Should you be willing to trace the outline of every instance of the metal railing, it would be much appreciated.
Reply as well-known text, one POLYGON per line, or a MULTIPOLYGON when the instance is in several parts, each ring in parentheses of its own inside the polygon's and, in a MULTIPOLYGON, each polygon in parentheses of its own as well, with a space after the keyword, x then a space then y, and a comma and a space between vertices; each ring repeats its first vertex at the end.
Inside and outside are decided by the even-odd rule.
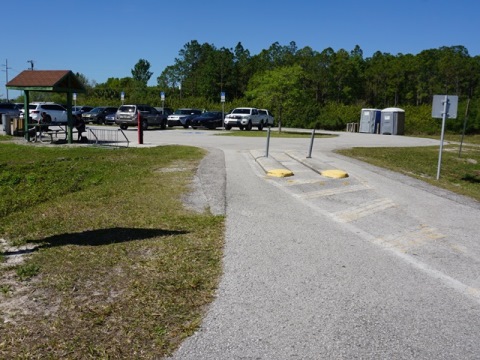
POLYGON ((359 128, 359 123, 353 122, 351 123, 347 123, 346 126, 346 132, 358 132, 359 128))
POLYGON ((110 129, 96 128, 92 128, 86 127, 87 133, 88 142, 97 145, 101 146, 124 147, 129 147, 129 141, 122 129, 110 129))

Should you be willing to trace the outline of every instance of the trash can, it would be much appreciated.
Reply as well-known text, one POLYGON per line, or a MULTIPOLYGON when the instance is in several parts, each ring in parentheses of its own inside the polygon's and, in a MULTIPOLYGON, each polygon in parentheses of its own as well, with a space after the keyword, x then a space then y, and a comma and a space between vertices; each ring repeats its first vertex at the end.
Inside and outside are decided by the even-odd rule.
POLYGON ((2 114, 2 125, 3 131, 5 135, 11 135, 11 116, 7 114, 2 114))
POLYGON ((398 108, 386 108, 381 111, 381 118, 380 133, 388 135, 404 135, 405 117, 405 110, 398 108))

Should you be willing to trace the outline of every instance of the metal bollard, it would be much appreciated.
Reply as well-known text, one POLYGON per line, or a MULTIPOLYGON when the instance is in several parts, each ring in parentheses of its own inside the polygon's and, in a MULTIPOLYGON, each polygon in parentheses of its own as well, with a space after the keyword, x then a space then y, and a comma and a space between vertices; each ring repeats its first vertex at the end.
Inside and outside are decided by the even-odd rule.
POLYGON ((309 153, 307 157, 307 158, 311 158, 312 151, 313 147, 313 145, 315 134, 315 127, 312 131, 311 139, 310 144, 309 153))
POLYGON ((270 137, 271 127, 269 126, 267 130, 267 135, 266 152, 265 157, 267 157, 268 159, 269 153, 269 149, 270 137))

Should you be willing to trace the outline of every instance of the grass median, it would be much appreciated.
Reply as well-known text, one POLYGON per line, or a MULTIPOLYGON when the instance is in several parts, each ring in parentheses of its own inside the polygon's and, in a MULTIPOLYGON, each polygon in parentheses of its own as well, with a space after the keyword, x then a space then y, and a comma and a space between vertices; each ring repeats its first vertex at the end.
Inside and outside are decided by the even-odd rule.
POLYGON ((445 144, 443 149, 440 176, 437 181, 437 176, 439 153, 439 147, 416 147, 394 148, 355 148, 336 151, 339 153, 381 167, 416 178, 436 186, 480 201, 480 147, 476 142, 478 136, 471 139, 467 138, 467 142, 463 144, 460 152, 460 144, 445 144))
POLYGON ((205 307, 213 298, 221 271, 224 217, 189 211, 183 206, 182 198, 190 189, 191 180, 204 152, 196 147, 168 146, 144 149, 103 149, 99 148, 26 146, 0 142, 0 239, 4 239, 0 244, 0 358, 152 358, 166 356, 187 336, 192 334, 200 323, 205 307))

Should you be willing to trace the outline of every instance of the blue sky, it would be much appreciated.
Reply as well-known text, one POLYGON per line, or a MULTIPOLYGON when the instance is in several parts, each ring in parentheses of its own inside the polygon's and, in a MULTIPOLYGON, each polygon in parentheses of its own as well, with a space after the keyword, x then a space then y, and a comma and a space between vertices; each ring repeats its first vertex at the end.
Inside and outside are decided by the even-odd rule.
POLYGON ((110 77, 127 77, 139 59, 146 59, 151 65, 152 77, 148 85, 156 85, 156 79, 166 67, 172 64, 185 44, 193 40, 231 49, 239 42, 254 55, 276 42, 286 46, 293 40, 299 49, 308 46, 320 52, 326 48, 352 50, 358 43, 367 59, 377 51, 393 54, 417 54, 423 50, 447 46, 464 45, 472 56, 480 55, 480 0, 329 0, 299 0, 295 1, 263 0, 224 1, 216 0, 174 0, 170 1, 160 0, 95 0, 24 0, 20 3, 12 0, 2 3, 0 62, 0 97, 5 95, 6 66, 8 62, 8 78, 11 79, 30 66, 28 60, 33 60, 35 70, 70 70, 81 73, 91 81, 103 83, 110 77))

